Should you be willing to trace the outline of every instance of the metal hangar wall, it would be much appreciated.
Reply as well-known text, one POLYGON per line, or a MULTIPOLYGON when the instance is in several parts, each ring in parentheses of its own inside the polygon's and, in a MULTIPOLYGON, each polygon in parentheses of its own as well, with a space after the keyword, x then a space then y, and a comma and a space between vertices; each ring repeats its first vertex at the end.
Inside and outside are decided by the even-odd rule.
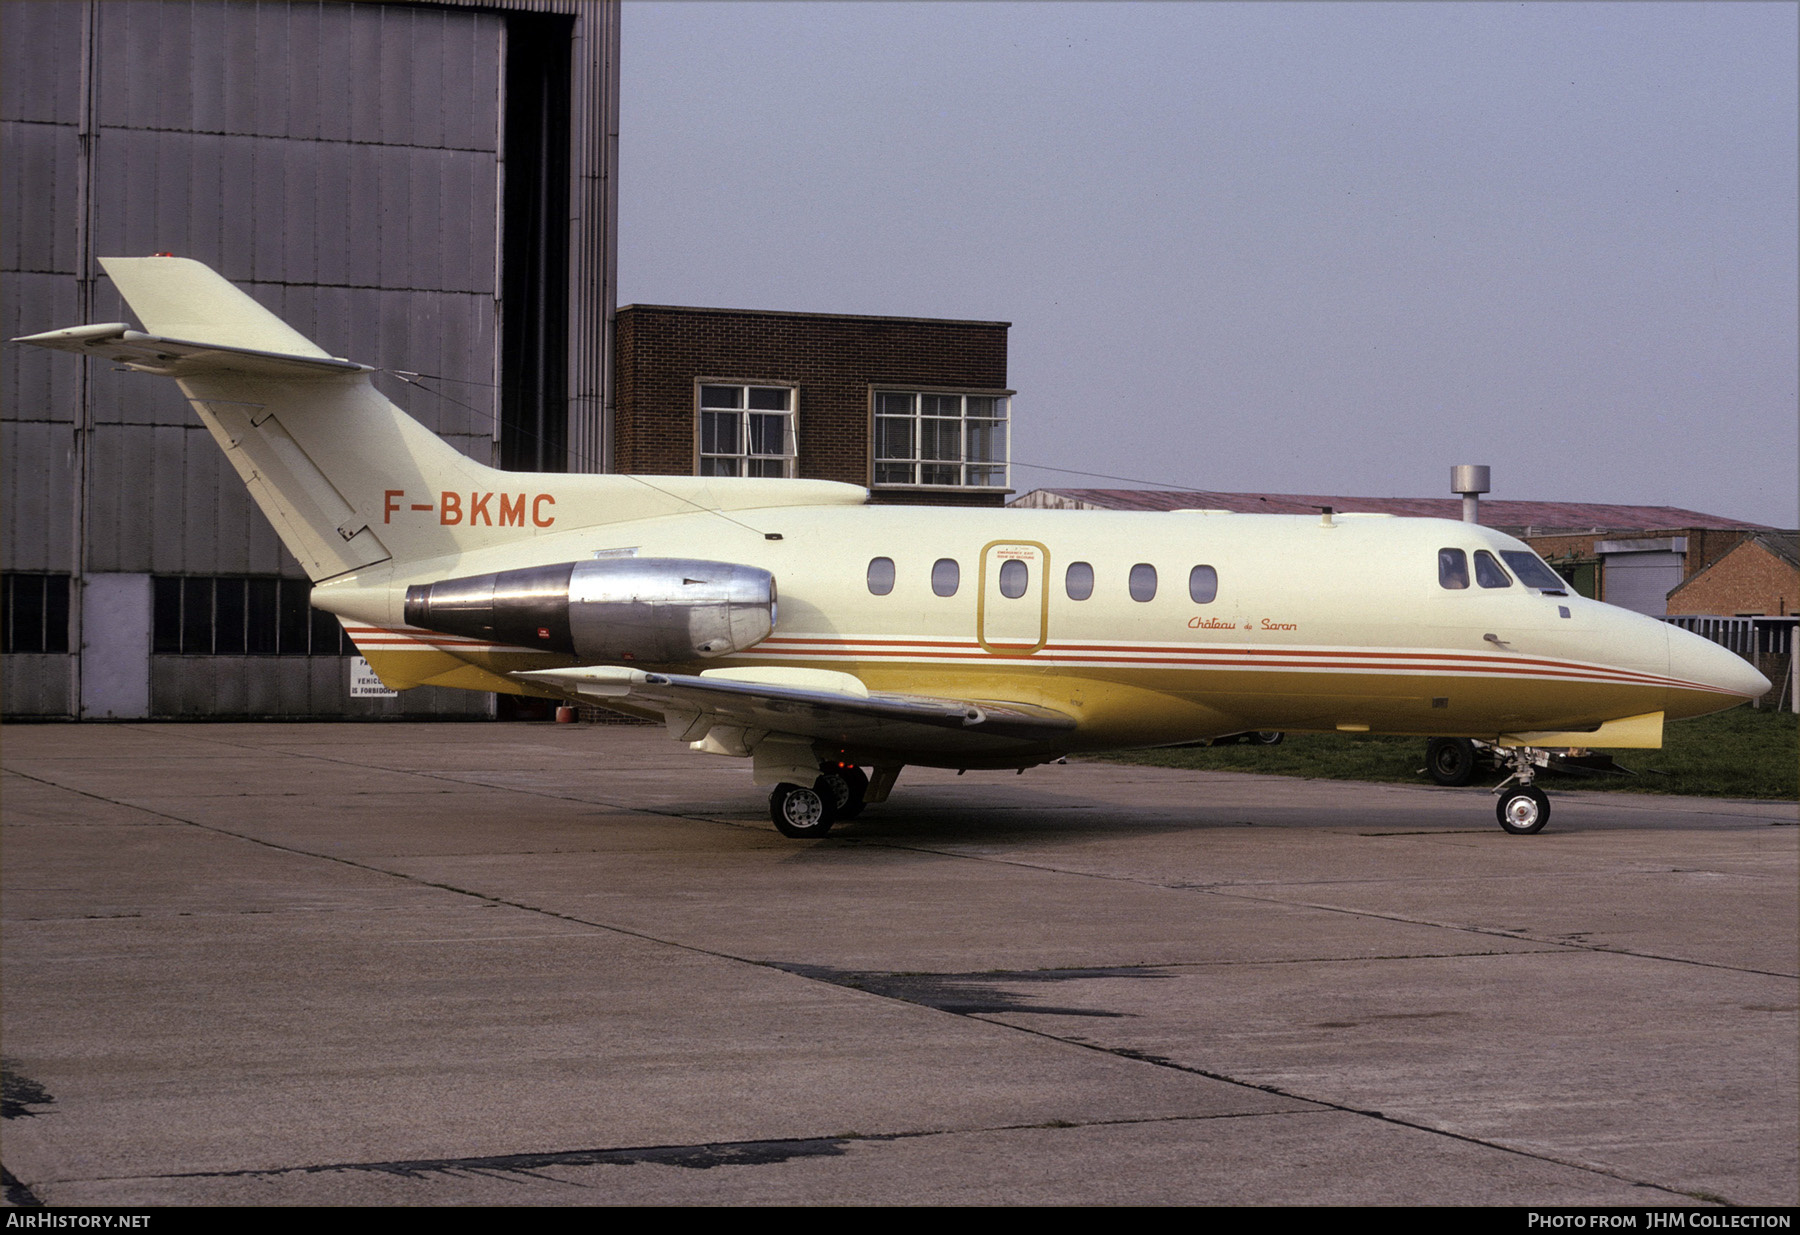
MULTIPOLYGON (((486 463, 538 470, 607 470, 616 215, 619 0, 490 0, 486 3, 189 3, 184 0, 60 0, 0 6, 0 313, 7 337, 83 322, 129 319, 95 259, 166 251, 207 261, 332 353, 380 367, 383 391, 466 453, 486 463)), ((11 349, 0 369, 1 705, 8 717, 487 715, 487 696, 425 688, 390 699, 351 698, 348 645, 332 620, 307 608, 307 584, 173 384, 31 349, 11 349)))

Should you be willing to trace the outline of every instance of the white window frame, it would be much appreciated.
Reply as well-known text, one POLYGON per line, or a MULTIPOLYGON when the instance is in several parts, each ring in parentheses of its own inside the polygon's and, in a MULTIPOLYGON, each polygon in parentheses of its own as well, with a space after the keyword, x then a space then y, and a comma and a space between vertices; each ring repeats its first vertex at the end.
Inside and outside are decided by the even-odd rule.
MULTIPOLYGON (((997 492, 1010 492, 1010 448, 1011 400, 1016 391, 972 388, 911 387, 900 385, 870 387, 870 475, 873 488, 997 492), (996 415, 974 416, 973 420, 1001 425, 1003 439, 995 459, 970 459, 971 434, 970 399, 993 399, 996 415), (955 458, 924 458, 925 421, 940 422, 951 420, 956 424, 955 458), (886 425, 910 419, 908 455, 883 452, 886 425), (910 399, 910 411, 898 416, 890 410, 895 399, 910 399), (945 399, 955 399, 955 416, 945 416, 945 399), (935 401, 928 416, 926 399, 935 401), (985 479, 970 478, 984 472, 985 479)), ((937 450, 945 446, 940 437, 937 450)))
POLYGON ((798 382, 705 377, 694 380, 694 475, 770 476, 772 467, 776 476, 790 478, 796 475, 798 382), (753 413, 765 416, 782 416, 784 423, 782 449, 777 453, 752 450, 748 416, 753 413), (707 450, 707 413, 738 412, 737 450, 707 450), (751 391, 783 390, 787 407, 781 410, 750 407, 751 391), (704 390, 715 387, 732 388, 738 392, 736 408, 706 407, 704 390), (709 461, 735 461, 734 471, 707 471, 709 461), (759 471, 752 473, 752 464, 759 465, 759 471))

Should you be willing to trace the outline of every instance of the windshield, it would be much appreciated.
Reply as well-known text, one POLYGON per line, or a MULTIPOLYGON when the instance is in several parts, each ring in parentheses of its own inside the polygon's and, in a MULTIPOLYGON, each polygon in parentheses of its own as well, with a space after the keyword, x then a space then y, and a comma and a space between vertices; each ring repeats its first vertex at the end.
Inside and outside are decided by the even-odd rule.
POLYGON ((1501 550, 1500 555, 1525 586, 1545 591, 1566 592, 1567 583, 1541 560, 1534 552, 1516 550, 1501 550))

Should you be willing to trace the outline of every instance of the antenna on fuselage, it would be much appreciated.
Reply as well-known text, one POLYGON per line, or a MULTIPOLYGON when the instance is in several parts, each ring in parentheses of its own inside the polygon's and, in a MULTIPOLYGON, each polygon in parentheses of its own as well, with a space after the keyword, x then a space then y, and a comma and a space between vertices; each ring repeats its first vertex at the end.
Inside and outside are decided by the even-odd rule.
POLYGON ((1490 491, 1490 468, 1486 465, 1457 465, 1452 467, 1452 490, 1463 498, 1462 521, 1472 523, 1479 523, 1479 495, 1490 491))

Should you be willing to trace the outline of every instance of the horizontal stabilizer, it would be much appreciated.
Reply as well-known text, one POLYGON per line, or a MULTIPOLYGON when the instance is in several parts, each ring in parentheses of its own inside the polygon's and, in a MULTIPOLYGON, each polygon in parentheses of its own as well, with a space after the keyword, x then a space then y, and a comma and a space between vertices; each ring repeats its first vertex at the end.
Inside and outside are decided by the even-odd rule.
POLYGON ((129 329, 123 322, 74 327, 16 338, 15 342, 89 355, 138 371, 177 378, 213 373, 230 373, 283 378, 304 378, 373 372, 368 366, 329 357, 273 352, 220 344, 159 337, 129 329))

